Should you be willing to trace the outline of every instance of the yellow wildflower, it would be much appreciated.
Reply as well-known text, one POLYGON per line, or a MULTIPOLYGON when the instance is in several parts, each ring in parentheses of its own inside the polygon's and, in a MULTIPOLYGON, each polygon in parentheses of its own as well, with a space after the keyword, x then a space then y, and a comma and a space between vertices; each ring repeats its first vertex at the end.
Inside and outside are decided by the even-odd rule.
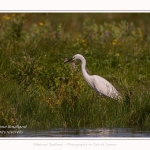
POLYGON ((39 22, 39 25, 42 26, 45 24, 43 22, 39 22))
POLYGON ((114 39, 113 42, 117 42, 117 39, 114 39))
POLYGON ((15 17, 15 14, 12 14, 12 17, 15 17))
POLYGON ((116 45, 116 42, 112 42, 113 45, 116 45))
POLYGON ((142 35, 143 35, 142 31, 140 29, 139 34, 142 35))
POLYGON ((118 41, 116 40, 118 39, 114 39, 112 43, 112 45, 120 45, 122 44, 118 41))
POLYGON ((117 40, 115 38, 112 43, 114 45, 118 44, 117 43, 117 40))
POLYGON ((116 56, 119 57, 121 55, 118 53, 116 53, 116 56))
POLYGON ((4 19, 8 16, 5 15, 1 17, 3 18, 4 19))
POLYGON ((10 20, 10 17, 6 15, 5 14, 2 18, 6 20, 10 20))

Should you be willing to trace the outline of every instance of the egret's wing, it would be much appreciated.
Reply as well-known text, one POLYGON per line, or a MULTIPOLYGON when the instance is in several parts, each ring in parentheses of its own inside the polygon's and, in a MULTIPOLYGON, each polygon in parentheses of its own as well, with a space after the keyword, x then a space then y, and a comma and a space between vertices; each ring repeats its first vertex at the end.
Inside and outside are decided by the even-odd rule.
POLYGON ((93 84, 94 90, 100 94, 108 96, 106 95, 108 95, 110 90, 109 91, 109 86, 107 82, 107 81, 102 78, 98 76, 93 76, 96 78, 93 78, 93 84))
POLYGON ((109 97, 114 98, 118 97, 119 95, 118 91, 114 88, 112 84, 110 83, 105 79, 99 76, 95 75, 93 77, 93 87, 95 91, 101 95, 104 95, 109 97))

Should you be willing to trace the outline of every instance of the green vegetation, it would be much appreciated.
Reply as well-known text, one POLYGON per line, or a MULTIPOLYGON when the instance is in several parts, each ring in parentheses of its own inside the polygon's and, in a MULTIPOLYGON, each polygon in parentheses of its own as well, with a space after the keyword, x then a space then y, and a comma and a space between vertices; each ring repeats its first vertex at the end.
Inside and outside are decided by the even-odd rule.
MULTIPOLYGON (((78 128, 117 127, 128 127, 139 126, 145 128, 150 128, 150 33, 150 23, 148 14, 143 14, 143 17, 138 18, 132 22, 132 17, 128 20, 118 19, 119 14, 50 14, 53 19, 43 19, 45 14, 38 14, 43 20, 28 23, 27 14, 14 14, 2 15, 1 13, 0 30, 0 119, 0 125, 27 125, 27 128, 32 130, 39 129, 64 128, 78 128), (96 94, 87 84, 83 78, 80 67, 80 62, 76 61, 76 67, 74 70, 71 64, 64 64, 64 60, 78 53, 82 54, 87 59, 87 67, 91 74, 96 74, 105 78, 113 84, 123 97, 123 103, 107 98, 103 98, 96 94), (103 21, 107 15, 111 15, 115 17, 110 20, 103 21), (66 25, 62 20, 62 15, 66 21, 66 25), (103 17, 98 20, 98 15, 103 17)), ((128 14, 120 14, 122 17, 128 14)), ((134 15, 138 17, 139 14, 131 14, 134 15)))

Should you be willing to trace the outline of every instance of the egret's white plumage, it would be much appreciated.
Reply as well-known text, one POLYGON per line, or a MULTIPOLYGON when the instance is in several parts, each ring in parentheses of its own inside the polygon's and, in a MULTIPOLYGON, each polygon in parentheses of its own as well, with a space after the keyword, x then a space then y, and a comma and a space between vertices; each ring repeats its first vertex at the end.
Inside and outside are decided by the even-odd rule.
POLYGON ((90 86, 99 94, 103 96, 105 96, 109 97, 113 99, 117 99, 120 100, 121 98, 120 94, 119 93, 114 87, 114 86, 105 79, 97 75, 94 75, 90 76, 87 72, 85 68, 86 66, 86 61, 84 57, 80 54, 78 54, 74 55, 70 60, 65 61, 65 63, 75 60, 79 59, 81 61, 81 65, 82 73, 85 79, 90 86))

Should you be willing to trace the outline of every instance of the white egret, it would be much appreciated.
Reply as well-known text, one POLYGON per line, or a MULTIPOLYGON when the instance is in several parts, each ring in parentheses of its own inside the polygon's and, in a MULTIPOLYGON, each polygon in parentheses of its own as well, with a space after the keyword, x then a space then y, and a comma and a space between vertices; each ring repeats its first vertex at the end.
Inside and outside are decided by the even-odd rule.
POLYGON ((85 66, 86 68, 86 61, 84 57, 80 54, 78 54, 74 55, 71 59, 65 61, 64 63, 65 63, 79 59, 81 62, 81 67, 83 76, 87 82, 99 95, 104 96, 111 97, 109 98, 121 100, 122 98, 118 91, 115 88, 112 84, 105 79, 97 75, 94 75, 90 76, 87 72, 85 66))

